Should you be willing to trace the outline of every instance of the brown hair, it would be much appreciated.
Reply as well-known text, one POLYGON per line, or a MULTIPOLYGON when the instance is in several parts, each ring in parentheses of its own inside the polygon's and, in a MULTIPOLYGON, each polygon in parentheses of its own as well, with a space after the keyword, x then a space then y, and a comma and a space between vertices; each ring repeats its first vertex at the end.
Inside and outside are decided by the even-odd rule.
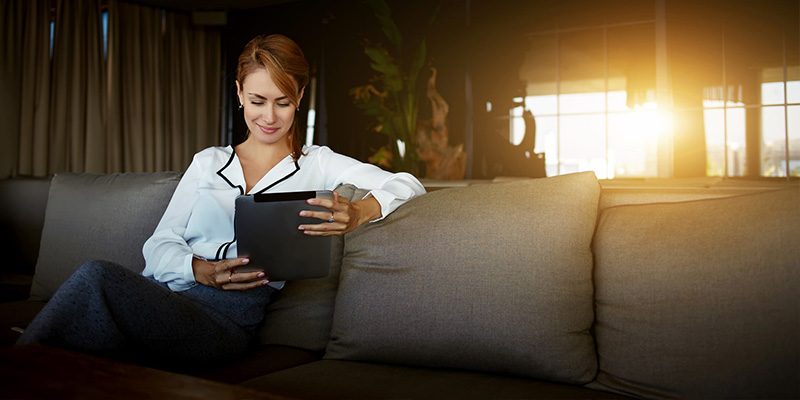
MULTIPOLYGON (((300 47, 293 41, 287 37, 279 34, 274 34, 267 36, 259 35, 248 43, 239 57, 237 71, 237 80, 241 88, 247 76, 259 69, 266 69, 281 92, 287 96, 294 107, 299 109, 300 93, 309 81, 309 66, 300 47)), ((302 145, 300 139, 300 122, 299 115, 295 111, 294 120, 289 132, 291 142, 293 159, 297 160, 302 153, 302 145)))

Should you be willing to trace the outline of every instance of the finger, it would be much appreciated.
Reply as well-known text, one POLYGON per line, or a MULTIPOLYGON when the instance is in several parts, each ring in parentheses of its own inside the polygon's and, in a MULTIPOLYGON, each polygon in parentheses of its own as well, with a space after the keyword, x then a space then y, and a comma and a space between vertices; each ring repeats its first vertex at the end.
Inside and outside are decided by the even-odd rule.
POLYGON ((312 225, 302 225, 298 227, 304 234, 314 236, 320 236, 341 235, 345 233, 346 225, 338 222, 328 223, 312 225))
POLYGON ((228 279, 230 283, 247 283, 255 281, 265 277, 265 273, 262 271, 256 271, 254 272, 238 273, 234 272, 229 275, 228 279))
POLYGON ((234 259, 229 259, 220 261, 215 264, 215 270, 217 273, 228 272, 240 266, 248 264, 250 260, 247 258, 236 258, 234 259))
POLYGON ((329 211, 315 211, 303 210, 298 214, 302 217, 310 217, 322 220, 328 222, 332 222, 332 219, 335 219, 335 212, 331 210, 329 211))
POLYGON ((346 207, 349 202, 346 198, 335 195, 333 199, 320 198, 316 198, 308 199, 307 203, 311 205, 315 205, 323 207, 332 210, 341 211, 346 207))

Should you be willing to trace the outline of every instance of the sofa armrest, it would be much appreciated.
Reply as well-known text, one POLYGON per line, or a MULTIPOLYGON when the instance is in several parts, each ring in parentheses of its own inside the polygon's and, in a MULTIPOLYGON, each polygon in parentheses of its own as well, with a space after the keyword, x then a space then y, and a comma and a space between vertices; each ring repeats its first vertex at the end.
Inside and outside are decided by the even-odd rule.
POLYGON ((39 251, 39 244, 44 223, 45 213, 51 178, 20 177, 0 181, 0 205, 0 228, 4 237, 11 240, 5 240, 0 244, 5 260, 0 265, 0 273, 8 273, 28 275, 33 275, 39 251))
POLYGON ((0 234, 5 239, 0 242, 0 250, 4 256, 4 260, 0 265, 0 302, 6 302, 26 299, 29 295, 39 250, 39 244, 44 222, 47 201, 51 178, 19 177, 0 181, 0 213, 0 234))

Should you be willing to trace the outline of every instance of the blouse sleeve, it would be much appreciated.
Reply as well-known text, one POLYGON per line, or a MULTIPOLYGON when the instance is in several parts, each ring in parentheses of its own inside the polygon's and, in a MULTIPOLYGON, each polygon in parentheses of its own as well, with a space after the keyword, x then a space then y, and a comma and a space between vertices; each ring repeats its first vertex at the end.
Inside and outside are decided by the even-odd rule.
POLYGON ((374 165, 361 162, 352 158, 334 152, 324 147, 320 164, 321 172, 326 178, 326 183, 331 187, 336 187, 342 184, 352 184, 359 188, 370 190, 364 198, 371 196, 377 200, 381 207, 381 217, 372 221, 377 221, 384 218, 404 203, 415 197, 427 193, 418 179, 408 173, 390 173, 374 165))
POLYGON ((196 155, 183 175, 153 235, 144 243, 143 254, 146 264, 142 274, 146 276, 151 276, 160 282, 166 283, 174 291, 180 291, 188 289, 196 284, 192 267, 193 251, 184 238, 192 208, 196 199, 198 184, 203 173, 203 169, 196 155))

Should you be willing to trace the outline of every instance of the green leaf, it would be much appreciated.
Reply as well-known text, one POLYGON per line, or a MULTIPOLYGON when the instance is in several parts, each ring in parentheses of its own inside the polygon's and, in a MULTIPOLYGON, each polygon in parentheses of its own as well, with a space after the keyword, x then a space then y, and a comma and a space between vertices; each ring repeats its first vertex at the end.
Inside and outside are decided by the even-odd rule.
POLYGON ((407 132, 406 132, 403 115, 396 114, 391 117, 390 124, 391 128, 392 126, 392 131, 396 133, 394 137, 401 140, 406 141, 407 132))
POLYGON ((395 45, 398 49, 402 49, 402 36, 391 16, 391 11, 387 4, 382 0, 363 0, 362 3, 371 9, 382 26, 382 30, 391 43, 395 45))
POLYGON ((378 116, 383 115, 384 111, 380 101, 375 98, 365 101, 359 101, 354 104, 360 109, 361 109, 364 114, 370 116, 378 116))
POLYGON ((383 76, 381 78, 385 86, 384 90, 391 92, 399 92, 402 88, 402 78, 399 68, 385 49, 374 47, 365 47, 365 53, 371 61, 370 67, 383 76))

